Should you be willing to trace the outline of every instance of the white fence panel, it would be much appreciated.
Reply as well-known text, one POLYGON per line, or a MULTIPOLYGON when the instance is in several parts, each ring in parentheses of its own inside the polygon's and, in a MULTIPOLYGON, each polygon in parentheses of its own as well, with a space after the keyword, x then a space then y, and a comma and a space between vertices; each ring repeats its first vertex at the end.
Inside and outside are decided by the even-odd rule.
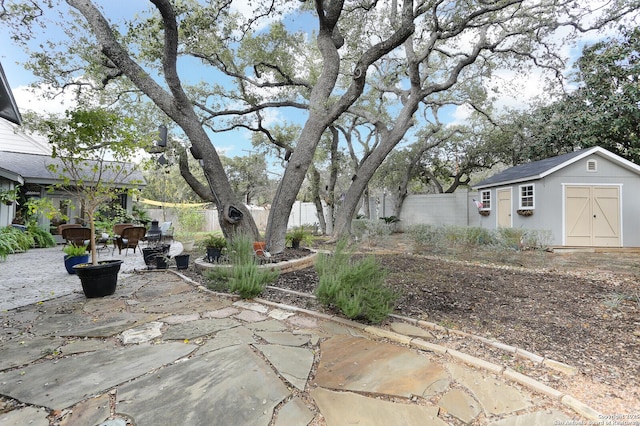
MULTIPOLYGON (((480 226, 479 214, 473 200, 479 196, 476 192, 458 191, 451 194, 438 194, 410 195, 404 200, 402 212, 398 216, 393 210, 393 197, 387 195, 384 199, 374 197, 370 198, 369 203, 372 208, 372 219, 395 215, 400 218, 400 229, 405 230, 410 226, 420 224, 443 225, 480 226)), ((296 201, 292 209, 288 223, 289 228, 305 225, 318 224, 315 204, 296 201)), ((175 209, 151 209, 147 210, 152 218, 161 222, 170 221, 177 227, 177 215, 175 209)), ((205 224, 203 231, 208 232, 221 231, 218 219, 218 212, 214 209, 204 210, 205 224)), ((263 207, 251 207, 250 211, 258 227, 263 232, 266 228, 270 209, 263 207)))

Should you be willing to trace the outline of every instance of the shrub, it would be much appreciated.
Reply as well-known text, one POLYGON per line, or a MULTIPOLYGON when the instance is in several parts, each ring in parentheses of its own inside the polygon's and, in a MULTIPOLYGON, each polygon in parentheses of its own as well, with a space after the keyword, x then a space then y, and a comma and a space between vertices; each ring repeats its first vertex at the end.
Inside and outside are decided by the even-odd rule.
POLYGON ((497 244, 500 246, 517 250, 523 246, 524 242, 524 236, 525 232, 523 229, 515 228, 499 228, 496 230, 497 244))
POLYGON ((69 256, 70 257, 83 256, 87 254, 87 247, 85 246, 78 246, 73 244, 69 244, 63 248, 63 252, 69 256))
POLYGON ((237 292, 242 298, 247 299, 254 298, 263 292, 267 284, 276 280, 279 276, 279 272, 258 267, 258 262, 253 249, 253 241, 250 237, 239 235, 234 238, 229 247, 229 256, 232 268, 217 268, 212 272, 208 273, 207 277, 210 281, 207 287, 217 290, 227 289, 232 292, 237 292))
POLYGON ((311 232, 303 225, 298 227, 294 227, 293 229, 286 233, 286 246, 291 247, 296 246, 300 244, 306 245, 310 245, 313 240, 311 232))
POLYGON ((50 232, 46 231, 39 227, 35 224, 30 224, 27 228, 27 232, 33 237, 34 243, 36 247, 53 247, 56 245, 56 241, 50 232))
POLYGON ((319 283, 315 293, 322 304, 329 306, 333 305, 340 309, 349 319, 362 319, 374 323, 380 323, 392 311, 397 298, 397 294, 384 286, 386 271, 381 267, 372 255, 355 261, 350 254, 346 252, 346 240, 340 240, 336 246, 335 252, 331 255, 323 254, 318 257, 316 264, 316 270, 319 276, 319 283))
POLYGON ((356 239, 369 242, 369 243, 374 244, 379 240, 392 234, 395 227, 395 223, 389 223, 384 220, 358 219, 352 220, 351 229, 352 233, 356 239))
POLYGON ((496 261, 511 262, 518 251, 526 249, 536 249, 543 254, 552 240, 552 233, 547 230, 527 230, 515 228, 501 228, 494 230, 489 230, 479 227, 451 226, 417 225, 410 227, 407 231, 413 241, 415 253, 425 252, 443 255, 467 257, 470 250, 484 252, 493 256, 496 261))
POLYGON ((206 236, 204 240, 202 240, 202 244, 206 247, 212 247, 220 249, 227 247, 227 241, 224 236, 217 234, 210 233, 206 236))
POLYGON ((23 232, 22 230, 9 226, 0 228, 0 259, 5 260, 8 255, 18 252, 23 252, 35 246, 35 243, 33 237, 29 232, 23 232))

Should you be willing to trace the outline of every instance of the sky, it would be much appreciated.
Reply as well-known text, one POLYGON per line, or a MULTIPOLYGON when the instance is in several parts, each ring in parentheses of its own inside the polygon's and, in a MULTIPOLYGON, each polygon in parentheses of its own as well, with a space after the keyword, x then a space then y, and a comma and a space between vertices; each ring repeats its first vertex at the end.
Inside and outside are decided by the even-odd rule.
MULTIPOLYGON (((27 59, 26 54, 13 44, 6 31, 0 31, 0 59, 17 103, 21 111, 32 110, 45 112, 62 112, 73 104, 70 94, 55 100, 48 100, 33 94, 27 86, 35 80, 34 76, 20 64, 27 59)), ((499 89, 493 93, 498 99, 498 105, 505 107, 523 107, 526 102, 544 94, 543 75, 538 71, 534 71, 524 76, 516 76, 514 72, 507 70, 499 70, 487 86, 499 89)), ((240 130, 230 134, 212 135, 213 142, 219 152, 231 156, 241 156, 251 154, 252 148, 248 131, 240 130)), ((150 5, 148 0, 106 0, 97 2, 104 7, 107 16, 112 17, 122 16, 129 17, 148 9, 150 5)), ((444 122, 462 124, 469 115, 469 110, 463 107, 452 107, 447 110, 444 122)), ((44 39, 56 39, 63 36, 59 27, 49 26, 48 32, 39 38, 40 43, 44 39)), ((283 114, 276 112, 266 116, 267 122, 276 122, 281 120, 283 114)), ((186 74, 185 79, 199 79, 200 75, 195 66, 193 72, 186 74)), ((577 49, 561 53, 574 58, 581 52, 577 49)), ((241 8, 248 8, 247 1, 234 2, 241 8)), ((304 25, 298 21, 297 25, 304 25)))
MULTIPOLYGON (((35 93, 29 85, 37 80, 35 76, 27 69, 22 64, 28 60, 28 55, 10 39, 10 33, 0 30, 0 60, 18 106, 21 112, 28 110, 56 113, 62 113, 74 105, 73 95, 69 93, 60 96, 54 100, 47 99, 35 93)), ((254 151, 250 138, 250 132, 244 128, 222 134, 209 134, 212 141, 218 152, 228 156, 246 156, 254 151)), ((136 14, 142 14, 152 6, 148 0, 97 0, 96 4, 103 8, 106 16, 110 19, 116 20, 120 17, 130 18, 136 14)), ((189 63, 185 64, 186 60, 196 62, 191 58, 182 58, 179 67, 183 81, 191 83, 198 81, 201 77, 201 73, 189 63), (190 67, 192 72, 182 72, 190 67)), ((59 39, 65 36, 59 27, 50 25, 46 34, 41 34, 35 42, 42 43, 44 39, 59 39)), ((269 124, 275 121, 281 121, 278 112, 266 111, 263 115, 264 123, 269 124)), ((250 14, 250 7, 247 1, 234 2, 234 9, 246 15, 250 14)), ((298 26, 304 25, 298 22, 298 26)))

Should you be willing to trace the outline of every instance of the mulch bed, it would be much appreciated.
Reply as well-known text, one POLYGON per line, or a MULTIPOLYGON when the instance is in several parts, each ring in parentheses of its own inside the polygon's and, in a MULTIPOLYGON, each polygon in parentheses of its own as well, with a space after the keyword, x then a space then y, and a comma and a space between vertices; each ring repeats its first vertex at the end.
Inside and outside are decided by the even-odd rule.
MULTIPOLYGON (((634 255, 605 254, 565 255, 543 254, 542 262, 531 253, 523 252, 509 259, 510 265, 489 264, 487 258, 462 261, 403 253, 376 254, 377 258, 389 273, 386 283, 400 294, 395 314, 429 321, 446 327, 497 340, 576 367, 593 381, 621 390, 640 380, 640 289, 634 255), (630 262, 620 260, 626 256, 630 262)), ((312 294, 319 280, 313 267, 281 275, 272 286, 299 292, 312 294)), ((272 301, 336 314, 321 306, 313 299, 268 289, 259 297, 272 301)), ((504 357, 490 348, 484 348, 485 355, 504 357)), ((458 347, 466 344, 451 337, 449 343, 458 347)), ((290 252, 283 257, 294 258, 303 254, 290 252)), ((640 397, 635 390, 631 397, 638 401, 640 397)))

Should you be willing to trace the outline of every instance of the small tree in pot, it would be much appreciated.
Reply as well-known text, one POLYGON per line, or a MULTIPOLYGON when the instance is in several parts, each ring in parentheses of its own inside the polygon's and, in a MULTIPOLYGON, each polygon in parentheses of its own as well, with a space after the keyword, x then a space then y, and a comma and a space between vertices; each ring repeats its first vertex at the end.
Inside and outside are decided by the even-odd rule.
POLYGON ((205 221, 203 213, 200 209, 193 207, 180 207, 178 210, 178 223, 179 227, 177 237, 182 243, 185 251, 192 251, 195 241, 195 233, 201 231, 205 221))
POLYGON ((143 138, 136 134, 134 119, 122 117, 104 108, 68 110, 63 118, 53 116, 41 123, 39 129, 47 136, 52 147, 52 162, 46 167, 63 182, 56 187, 80 201, 86 221, 90 228, 90 243, 91 262, 75 266, 87 297, 100 297, 114 292, 118 273, 122 260, 97 261, 95 219, 99 206, 112 202, 121 194, 135 190, 142 179, 136 167, 129 161, 138 149, 151 142, 151 135, 143 138), (98 285, 103 287, 96 292, 88 292, 86 286, 93 271, 103 278, 108 273, 112 275, 114 269, 115 277, 110 281, 105 278, 98 285))

